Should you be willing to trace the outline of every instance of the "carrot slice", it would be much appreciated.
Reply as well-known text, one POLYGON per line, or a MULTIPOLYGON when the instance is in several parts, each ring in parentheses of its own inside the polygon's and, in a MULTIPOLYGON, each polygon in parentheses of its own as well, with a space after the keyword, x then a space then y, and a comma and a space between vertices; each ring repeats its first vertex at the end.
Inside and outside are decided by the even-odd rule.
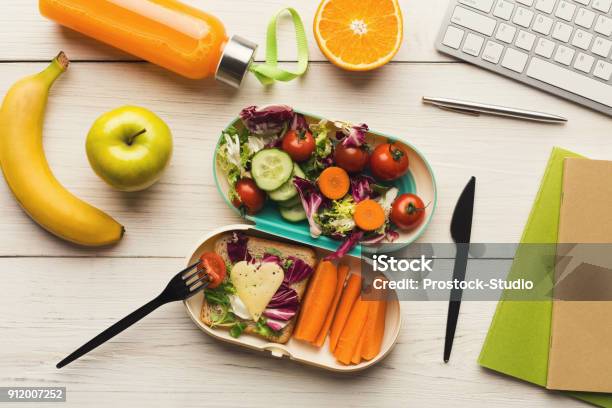
POLYGON ((322 194, 326 197, 333 200, 341 199, 343 197, 348 193, 350 186, 350 180, 347 172, 343 168, 333 166, 325 169, 320 175, 318 180, 318 184, 322 194))
POLYGON ((349 267, 346 265, 340 265, 338 268, 338 277, 335 294, 330 308, 325 321, 320 332, 319 333, 313 344, 318 347, 321 347, 324 343, 330 328, 336 312, 337 308, 344 286, 345 281, 349 271, 349 267))
POLYGON ((361 280, 359 275, 353 274, 349 276, 347 284, 344 290, 333 321, 330 332, 330 351, 334 352, 343 328, 347 320, 352 307, 359 294, 361 286, 361 280))
POLYGON ((337 281, 337 268, 331 261, 322 261, 319 264, 313 276, 302 306, 294 336, 296 339, 313 342, 321 330, 334 297, 337 281))
POLYGON ((342 331, 334 354, 339 362, 343 364, 350 364, 352 358, 359 341, 367 319, 370 302, 357 298, 353 306, 349 317, 342 331))
POLYGON ((363 344, 361 350, 361 357, 367 360, 371 360, 378 355, 381 349, 382 342, 384 335, 386 314, 387 302, 386 300, 378 300, 373 302, 364 331, 365 335, 363 344))
POLYGON ((385 222, 385 213, 381 205, 377 202, 371 199, 367 199, 360 202, 356 205, 353 217, 355 222, 358 227, 366 231, 372 231, 381 227, 385 222))
MULTIPOLYGON (((368 324, 368 322, 366 319, 366 323, 363 329, 356 347, 352 357, 351 359, 351 363, 354 364, 358 364, 361 362, 362 358, 361 353, 362 355, 362 350, 366 333, 366 328, 368 324)), ((371 310, 372 306, 370 306, 371 310)), ((370 314, 369 312, 368 315, 370 314)))

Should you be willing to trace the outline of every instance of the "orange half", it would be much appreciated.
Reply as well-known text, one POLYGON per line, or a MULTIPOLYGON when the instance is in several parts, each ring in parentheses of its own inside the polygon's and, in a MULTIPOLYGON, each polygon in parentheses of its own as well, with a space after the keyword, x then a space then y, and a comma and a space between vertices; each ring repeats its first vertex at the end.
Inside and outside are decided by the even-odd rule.
POLYGON ((397 0, 323 0, 318 9, 314 21, 314 35, 323 54, 334 64, 344 69, 356 71, 365 71, 375 69, 389 62, 396 54, 401 46, 403 35, 403 24, 401 11, 397 0))

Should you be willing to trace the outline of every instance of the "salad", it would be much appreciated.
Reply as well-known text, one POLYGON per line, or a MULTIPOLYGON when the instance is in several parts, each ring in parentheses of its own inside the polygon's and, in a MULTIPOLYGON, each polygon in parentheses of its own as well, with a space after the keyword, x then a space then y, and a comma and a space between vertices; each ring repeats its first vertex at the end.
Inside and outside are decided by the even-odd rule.
POLYGON ((369 129, 367 125, 325 120, 309 124, 303 115, 284 105, 274 105, 261 108, 252 105, 242 110, 240 117, 243 126, 230 127, 223 132, 216 159, 231 187, 229 199, 238 208, 251 215, 260 211, 268 200, 275 202, 282 217, 292 223, 307 220, 312 238, 323 235, 342 241, 337 251, 328 258, 341 258, 357 244, 371 245, 383 242, 392 242, 399 237, 397 230, 412 230, 418 227, 424 219, 426 206, 420 198, 413 194, 402 194, 388 183, 405 175, 409 169, 408 151, 404 145, 390 141, 373 146, 368 143, 366 136, 369 129))

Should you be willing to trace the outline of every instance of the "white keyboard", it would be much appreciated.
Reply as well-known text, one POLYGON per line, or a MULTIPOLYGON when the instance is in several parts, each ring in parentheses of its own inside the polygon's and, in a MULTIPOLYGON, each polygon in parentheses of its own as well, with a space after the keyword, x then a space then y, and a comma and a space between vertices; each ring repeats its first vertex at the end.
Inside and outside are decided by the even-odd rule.
POLYGON ((612 0, 452 0, 447 16, 441 29, 436 46, 441 51, 479 66, 502 74, 582 104, 612 116, 612 0))

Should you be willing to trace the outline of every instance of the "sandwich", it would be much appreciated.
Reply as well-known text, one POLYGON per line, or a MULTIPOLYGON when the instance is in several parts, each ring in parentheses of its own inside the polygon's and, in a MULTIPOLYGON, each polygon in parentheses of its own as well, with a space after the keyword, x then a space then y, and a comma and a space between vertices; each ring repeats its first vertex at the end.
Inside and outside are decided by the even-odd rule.
POLYGON ((227 328, 233 338, 245 334, 253 334, 272 342, 284 344, 289 341, 295 326, 300 304, 315 266, 317 258, 314 250, 307 247, 248 236, 240 232, 231 232, 221 236, 214 245, 214 252, 222 257, 226 265, 227 273, 222 283, 214 289, 205 289, 200 318, 203 323, 212 328, 227 328))

